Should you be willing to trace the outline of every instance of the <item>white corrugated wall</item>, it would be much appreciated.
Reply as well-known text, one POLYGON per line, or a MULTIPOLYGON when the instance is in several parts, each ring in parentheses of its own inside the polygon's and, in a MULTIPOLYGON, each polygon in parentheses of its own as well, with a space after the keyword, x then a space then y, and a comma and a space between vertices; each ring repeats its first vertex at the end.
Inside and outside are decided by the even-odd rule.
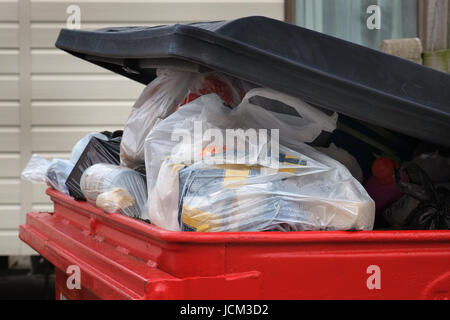
POLYGON ((54 48, 54 44, 59 30, 64 27, 69 14, 65 11, 70 4, 77 4, 81 9, 81 28, 87 30, 110 26, 135 25, 156 25, 172 23, 230 19, 251 15, 263 15, 283 20, 284 12, 284 0, 223 0, 215 1, 193 0, 80 0, 76 1, 56 0, 0 0, 0 255, 14 255, 29 254, 34 252, 18 239, 18 226, 25 222, 25 212, 32 210, 53 210, 44 191, 46 186, 34 185, 20 181, 19 175, 32 153, 39 153, 49 158, 58 157, 67 158, 74 143, 85 134, 92 131, 121 129, 128 115, 130 107, 142 89, 141 85, 80 60, 54 48))

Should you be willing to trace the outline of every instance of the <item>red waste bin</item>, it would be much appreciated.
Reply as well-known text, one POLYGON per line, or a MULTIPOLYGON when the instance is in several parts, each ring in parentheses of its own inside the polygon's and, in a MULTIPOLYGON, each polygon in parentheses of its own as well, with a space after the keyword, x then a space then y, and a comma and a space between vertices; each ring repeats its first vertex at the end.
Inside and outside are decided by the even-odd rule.
MULTIPOLYGON (((82 299, 394 299, 419 299, 450 298, 450 231, 270 232, 216 233, 171 232, 119 214, 107 214, 85 202, 79 202, 53 190, 47 190, 55 205, 53 213, 28 213, 26 224, 20 227, 20 238, 55 265, 57 298, 82 299), (67 272, 73 265, 80 269, 81 289, 68 289, 72 274, 67 272)), ((450 147, 449 76, 445 74, 399 58, 292 25, 263 17, 248 17, 232 21, 153 27, 113 27, 90 32, 79 30, 62 30, 55 46, 78 57, 147 85, 155 78, 158 66, 202 72, 213 70, 300 98, 313 105, 423 140, 450 147)))
POLYGON ((167 231, 146 223, 118 214, 108 214, 85 202, 80 202, 49 188, 47 192, 54 203, 54 213, 28 213, 26 223, 20 227, 20 238, 31 246, 55 266, 57 298, 62 299, 450 299, 450 231, 427 231, 291 232, 287 233, 275 232, 206 233, 167 231), (81 289, 69 289, 67 283, 69 266, 78 266, 80 271, 81 289))

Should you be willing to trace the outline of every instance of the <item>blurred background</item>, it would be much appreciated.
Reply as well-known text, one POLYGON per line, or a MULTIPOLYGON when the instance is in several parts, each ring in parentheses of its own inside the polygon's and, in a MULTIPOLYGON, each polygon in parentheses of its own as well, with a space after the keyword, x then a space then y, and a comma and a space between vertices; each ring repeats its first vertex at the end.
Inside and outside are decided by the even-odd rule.
POLYGON ((20 180, 20 173, 34 152, 49 158, 68 158, 75 142, 89 132, 107 130, 112 131, 123 128, 131 107, 143 88, 142 85, 73 57, 53 47, 59 31, 73 20, 71 5, 79 6, 80 29, 91 30, 105 27, 139 25, 151 26, 202 21, 227 20, 250 15, 263 15, 322 32, 375 49, 379 48, 383 40, 420 37, 422 47, 413 53, 420 56, 418 62, 448 72, 450 35, 450 6, 448 0, 222 0, 215 1, 193 0, 0 0, 0 299, 15 298, 52 298, 52 267, 37 255, 31 259, 35 252, 18 239, 18 226, 24 223, 26 212, 53 210, 43 185, 34 185, 20 180), (379 6, 381 14, 381 29, 371 30, 367 26, 367 8, 374 4, 379 6))

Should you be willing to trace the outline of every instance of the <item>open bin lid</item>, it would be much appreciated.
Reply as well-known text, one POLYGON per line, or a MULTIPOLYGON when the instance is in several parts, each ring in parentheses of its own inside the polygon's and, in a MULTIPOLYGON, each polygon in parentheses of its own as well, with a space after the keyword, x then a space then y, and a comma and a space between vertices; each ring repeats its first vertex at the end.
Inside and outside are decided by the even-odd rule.
POLYGON ((254 16, 228 21, 149 27, 119 27, 88 31, 62 29, 56 43, 57 47, 79 57, 144 84, 151 82, 156 76, 155 68, 168 66, 200 72, 214 70, 299 97, 314 105, 331 110, 374 124, 441 145, 450 146, 450 75, 416 64, 412 62, 317 32, 265 17, 254 16))

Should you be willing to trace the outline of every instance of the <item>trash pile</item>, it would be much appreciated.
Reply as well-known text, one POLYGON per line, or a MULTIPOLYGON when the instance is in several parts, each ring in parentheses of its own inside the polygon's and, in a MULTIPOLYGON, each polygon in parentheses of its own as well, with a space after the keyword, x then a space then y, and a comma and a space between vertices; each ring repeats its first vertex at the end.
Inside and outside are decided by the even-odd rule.
POLYGON ((402 229, 450 229, 450 158, 447 152, 408 137, 340 115, 319 109, 297 98, 216 72, 203 73, 158 69, 156 79, 147 85, 133 107, 123 131, 90 133, 75 144, 69 160, 59 159, 46 160, 35 153, 22 173, 22 179, 38 183, 43 183, 80 201, 86 201, 108 213, 118 213, 147 222, 168 230, 206 232, 342 230, 402 229))

